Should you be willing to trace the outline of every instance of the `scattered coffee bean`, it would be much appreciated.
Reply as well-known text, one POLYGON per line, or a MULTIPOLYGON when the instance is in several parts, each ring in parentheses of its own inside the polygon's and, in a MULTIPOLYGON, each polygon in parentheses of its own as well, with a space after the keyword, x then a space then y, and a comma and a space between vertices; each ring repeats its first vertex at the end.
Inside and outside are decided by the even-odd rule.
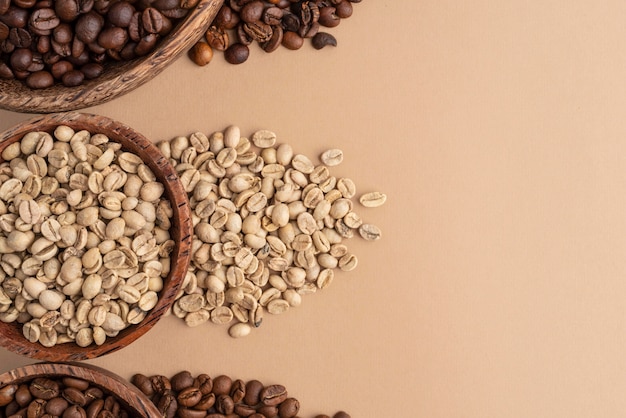
MULTIPOLYGON (((300 402, 295 397, 290 397, 285 386, 277 384, 265 385, 258 380, 253 379, 246 382, 240 379, 234 379, 227 375, 220 375, 212 379, 208 374, 203 374, 193 377, 189 371, 182 371, 169 378, 159 375, 149 377, 139 373, 132 376, 131 381, 137 387, 161 410, 163 417, 196 418, 250 417, 259 418, 296 418, 300 410, 300 402), (198 398, 202 399, 196 402, 198 398)), ((332 418, 351 418, 345 411, 338 411, 332 418)), ((8 394, 7 398, 12 398, 16 388, 6 388, 8 394)), ((316 418, 331 417, 327 415, 316 415, 316 418)), ((0 389, 0 403, 3 398, 0 389)))
POLYGON ((192 48, 189 52, 189 54, 192 60, 196 65, 201 66, 207 65, 211 60, 213 56, 213 51, 210 45, 204 42, 197 42, 192 48))
POLYGON ((314 48, 319 50, 327 46, 338 46, 335 37, 328 33, 320 31, 320 26, 331 28, 336 26, 343 20, 353 15, 353 3, 359 3, 361 0, 304 0, 300 1, 292 0, 227 0, 221 8, 213 22, 213 26, 206 32, 205 37, 214 50, 225 51, 224 57, 230 64, 241 64, 247 60, 250 52, 247 46, 256 41, 265 52, 274 52, 280 45, 291 50, 298 50, 304 45, 305 39, 311 38, 311 42, 314 48))
POLYGON ((335 278, 334 270, 352 271, 358 264, 357 257, 348 251, 342 240, 358 235, 368 240, 380 239, 381 230, 371 224, 366 224, 354 210, 355 183, 348 178, 335 178, 328 169, 343 160, 343 152, 335 147, 320 154, 321 164, 317 164, 304 155, 295 153, 290 145, 277 143, 277 135, 269 130, 258 130, 249 137, 242 136, 239 127, 232 126, 207 136, 197 131, 188 137, 180 136, 157 145, 175 167, 188 194, 195 224, 191 265, 171 312, 190 326, 198 326, 207 322, 228 325, 228 334, 234 338, 243 338, 262 325, 265 314, 280 315, 301 304, 301 297, 329 287, 335 278))

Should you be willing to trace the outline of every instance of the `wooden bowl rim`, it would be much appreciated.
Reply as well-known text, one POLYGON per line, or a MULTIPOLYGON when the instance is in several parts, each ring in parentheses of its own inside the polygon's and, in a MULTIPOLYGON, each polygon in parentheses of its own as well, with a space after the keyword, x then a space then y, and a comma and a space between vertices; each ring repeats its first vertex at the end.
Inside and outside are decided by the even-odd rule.
POLYGON ((97 366, 74 362, 42 362, 16 368, 0 374, 0 387, 10 384, 21 384, 40 377, 72 377, 82 379, 113 394, 127 408, 139 417, 144 418, 157 418, 161 415, 155 405, 137 388, 128 381, 113 372, 97 366))
POLYGON ((172 224, 173 237, 176 245, 171 255, 172 261, 171 271, 164 281, 164 287, 159 294, 159 301, 142 322, 128 327, 115 337, 109 338, 100 346, 93 344, 87 347, 81 347, 74 343, 58 344, 51 348, 47 348, 38 343, 31 343, 23 337, 20 323, 0 323, 0 346, 21 355, 42 360, 59 361, 76 361, 98 357, 121 349, 149 331, 171 306, 186 274, 191 259, 191 243, 193 233, 190 208, 186 193, 173 167, 152 142, 129 126, 106 117, 87 113, 68 112, 41 116, 27 120, 0 134, 0 152, 9 144, 17 140, 26 133, 37 129, 50 131, 59 125, 64 124, 74 128, 87 129, 92 133, 99 132, 106 134, 111 140, 119 142, 119 138, 126 138, 129 142, 123 148, 132 150, 131 145, 143 149, 150 157, 150 161, 144 161, 152 170, 165 187, 166 194, 172 204, 173 211, 172 224))
POLYGON ((117 97, 127 93, 147 82, 161 72, 200 39, 208 28, 224 0, 200 0, 197 6, 166 36, 160 42, 157 48, 147 55, 127 62, 115 63, 98 78, 85 81, 82 85, 75 87, 66 87, 59 84, 40 90, 30 89, 17 79, 8 80, 0 79, 0 109, 24 113, 54 113, 78 110, 105 103, 117 97))

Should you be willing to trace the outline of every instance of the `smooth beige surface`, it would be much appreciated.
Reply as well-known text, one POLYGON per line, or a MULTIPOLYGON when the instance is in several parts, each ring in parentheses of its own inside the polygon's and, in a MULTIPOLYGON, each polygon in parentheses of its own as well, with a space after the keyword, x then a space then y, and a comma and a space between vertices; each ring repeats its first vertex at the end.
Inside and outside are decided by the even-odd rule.
MULTIPOLYGON (((361 209, 361 216, 383 228, 383 240, 373 243, 352 239, 348 244, 361 260, 356 272, 340 275, 329 289, 305 298, 302 306, 281 317, 268 317, 259 331, 244 340, 231 340, 219 325, 190 329, 170 316, 134 345, 93 362, 129 378, 135 372, 170 374, 183 369, 284 384, 301 401, 301 417, 344 409, 356 417, 622 417, 626 408, 626 117, 626 4, 622 1, 453 1, 365 0, 356 6, 354 16, 332 31, 340 42, 335 50, 280 51, 269 55, 255 49, 246 65, 235 67, 224 64, 219 54, 209 67, 198 68, 183 59, 137 91, 91 111, 124 121, 156 141, 199 130, 209 133, 235 122, 248 134, 259 128, 273 129, 298 151, 313 157, 328 147, 342 147, 347 160, 332 173, 353 178, 360 191, 383 190, 390 198, 382 209, 361 209)), ((0 351, 0 369, 5 370, 30 361, 0 351)), ((0 111, 0 129, 29 116, 0 111)))

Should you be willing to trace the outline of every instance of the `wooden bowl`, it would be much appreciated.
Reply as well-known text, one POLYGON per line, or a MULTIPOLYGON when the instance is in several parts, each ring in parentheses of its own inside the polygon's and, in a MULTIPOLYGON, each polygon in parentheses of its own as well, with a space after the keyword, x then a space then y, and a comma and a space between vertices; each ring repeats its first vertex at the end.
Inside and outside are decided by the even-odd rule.
POLYGON ((21 80, 8 80, 0 79, 0 108, 23 113, 49 113, 76 110, 105 103, 138 87, 156 76, 184 52, 190 49, 204 34, 225 0, 200 0, 198 4, 167 36, 163 38, 154 50, 146 56, 122 63, 109 63, 100 77, 85 81, 82 85, 75 87, 68 87, 58 84, 46 89, 30 89, 21 80))
POLYGON ((93 344, 87 347, 81 347, 74 343, 58 344, 51 348, 47 348, 38 343, 31 343, 23 336, 21 323, 0 323, 0 346, 18 354, 34 358, 53 361, 74 361, 93 358, 113 352, 126 346, 147 332, 168 310, 174 301, 179 288, 186 274, 190 259, 190 253, 193 230, 189 205, 186 193, 176 174, 175 170, 154 144, 137 132, 125 125, 102 116, 73 112, 67 113, 46 115, 21 123, 0 135, 0 153, 10 144, 19 140, 27 133, 33 131, 44 131, 52 133, 58 125, 67 125, 76 131, 84 129, 92 133, 101 133, 107 135, 110 140, 121 143, 124 150, 138 154, 154 173, 157 178, 165 187, 165 194, 170 201, 174 213, 170 235, 176 244, 171 256, 171 271, 164 281, 157 305, 152 309, 141 323, 127 327, 114 338, 107 338, 105 343, 100 346, 93 344))
POLYGON ((161 415, 153 403, 133 385, 119 376, 109 371, 99 367, 77 363, 38 363, 25 366, 0 374, 0 388, 10 384, 23 384, 38 378, 45 378, 60 379, 66 377, 78 378, 86 381, 102 390, 107 394, 113 395, 117 400, 122 408, 128 412, 129 417, 138 418, 159 418, 161 415))

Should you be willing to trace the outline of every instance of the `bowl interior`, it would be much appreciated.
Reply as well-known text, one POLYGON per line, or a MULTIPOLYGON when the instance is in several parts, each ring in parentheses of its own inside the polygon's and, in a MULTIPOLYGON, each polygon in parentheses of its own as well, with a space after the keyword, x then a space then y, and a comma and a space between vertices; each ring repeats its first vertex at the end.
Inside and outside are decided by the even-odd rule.
POLYGON ((0 79, 0 108, 23 113, 49 113, 76 110, 104 103, 137 88, 157 75, 201 38, 219 10, 225 0, 200 0, 197 6, 189 11, 187 15, 168 35, 163 38, 152 52, 145 56, 127 62, 109 63, 101 76, 76 87, 66 87, 58 84, 46 89, 34 90, 27 87, 19 80, 8 80, 0 79))
POLYGON ((73 363, 39 363, 25 366, 0 374, 0 387, 10 384, 23 384, 40 377, 55 378, 72 377, 82 379, 115 396, 123 407, 131 416, 139 418, 156 418, 160 415, 154 404, 134 386, 112 372, 96 366, 73 363))
POLYGON ((21 323, 0 323, 0 346, 19 354, 34 358, 56 361, 72 361, 93 358, 115 351, 127 345, 148 331, 169 308, 174 301, 180 285, 187 271, 189 263, 192 234, 191 217, 187 196, 173 168, 168 161, 150 141, 129 127, 102 116, 71 112, 69 113, 48 115, 30 120, 16 126, 0 135, 0 153, 10 144, 19 140, 29 131, 45 131, 51 133, 60 124, 66 125, 77 131, 84 129, 92 133, 101 133, 107 135, 111 141, 121 142, 123 149, 139 155, 165 187, 165 193, 170 202, 174 213, 170 234, 176 245, 171 255, 171 271, 164 281, 164 286, 159 295, 159 301, 142 322, 136 325, 128 327, 113 338, 107 338, 106 342, 100 346, 93 344, 87 347, 81 347, 73 343, 59 344, 51 348, 47 348, 38 343, 31 343, 23 336, 21 323))

